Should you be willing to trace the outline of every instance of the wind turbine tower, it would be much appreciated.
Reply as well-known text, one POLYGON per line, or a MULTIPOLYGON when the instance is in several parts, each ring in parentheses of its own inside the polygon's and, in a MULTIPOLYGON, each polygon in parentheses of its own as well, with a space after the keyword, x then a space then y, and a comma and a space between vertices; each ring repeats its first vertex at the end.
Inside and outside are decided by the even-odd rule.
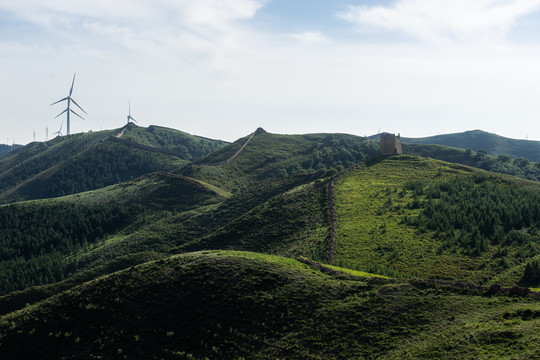
POLYGON ((132 121, 136 123, 138 123, 132 116, 131 118, 130 104, 130 100, 129 102, 129 110, 127 118, 127 124, 131 123, 129 122, 132 121))
POLYGON ((55 104, 59 103, 63 101, 67 101, 67 108, 55 117, 55 119, 59 117, 61 115, 65 113, 67 114, 67 135, 70 135, 70 113, 72 113, 84 120, 84 118, 71 109, 71 102, 72 102, 82 111, 86 114, 87 114, 85 110, 77 104, 75 100, 71 97, 73 90, 74 83, 76 74, 74 74, 71 87, 68 96, 51 104, 51 106, 55 104))

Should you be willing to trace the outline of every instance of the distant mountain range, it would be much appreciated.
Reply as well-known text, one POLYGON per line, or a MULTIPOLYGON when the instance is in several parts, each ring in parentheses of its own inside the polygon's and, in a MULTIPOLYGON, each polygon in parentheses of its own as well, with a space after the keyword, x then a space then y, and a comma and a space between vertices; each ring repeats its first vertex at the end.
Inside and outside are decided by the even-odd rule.
POLYGON ((494 134, 479 130, 473 130, 460 133, 448 134, 419 138, 414 138, 402 137, 402 142, 410 144, 427 144, 442 145, 459 148, 470 149, 474 151, 485 150, 489 155, 496 156, 503 154, 517 158, 522 157, 534 162, 540 161, 540 141, 535 141, 511 139, 494 134))

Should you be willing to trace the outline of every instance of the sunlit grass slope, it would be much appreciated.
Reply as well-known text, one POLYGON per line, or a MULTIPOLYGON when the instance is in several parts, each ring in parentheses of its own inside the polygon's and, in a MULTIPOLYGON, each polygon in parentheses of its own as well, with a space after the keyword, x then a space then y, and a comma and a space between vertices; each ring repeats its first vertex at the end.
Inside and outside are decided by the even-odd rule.
POLYGON ((487 296, 482 290, 467 290, 419 282, 408 282, 351 277, 325 273, 292 259, 252 253, 218 251, 185 254, 130 268, 87 283, 37 304, 0 318, 0 357, 12 359, 32 359, 38 354, 40 359, 83 358, 196 359, 349 359, 372 358, 388 359, 445 358, 495 358, 530 359, 540 355, 540 334, 536 330, 540 325, 540 303, 535 297, 487 296))
POLYGON ((514 285, 522 280, 526 264, 539 255, 540 243, 537 211, 540 195, 540 184, 514 178, 501 176, 466 167, 418 157, 402 156, 371 162, 345 176, 336 184, 335 191, 337 218, 337 239, 335 257, 335 264, 359 270, 404 277, 438 278, 480 283, 498 283, 514 285))

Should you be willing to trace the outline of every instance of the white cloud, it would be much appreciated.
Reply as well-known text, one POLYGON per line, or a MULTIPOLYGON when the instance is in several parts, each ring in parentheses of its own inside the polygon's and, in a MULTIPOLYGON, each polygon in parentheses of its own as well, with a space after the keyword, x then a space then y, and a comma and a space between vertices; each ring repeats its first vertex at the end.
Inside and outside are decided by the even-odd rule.
MULTIPOLYGON (((303 32, 289 33, 264 31, 255 17, 266 1, 246 0, 117 0, 71 1, 63 0, 0 0, 0 10, 18 14, 16 18, 37 24, 44 36, 0 37, 0 65, 11 71, 0 73, 0 123, 10 122, 21 127, 17 138, 30 141, 32 126, 42 134, 47 123, 55 132, 62 120, 53 118, 63 109, 48 104, 66 95, 72 76, 76 71, 75 99, 89 112, 85 121, 73 121, 73 131, 120 127, 124 122, 129 98, 133 114, 142 125, 159 124, 210 137, 234 140, 261 126, 269 131, 285 133, 342 132, 368 135, 380 129, 414 136, 479 128, 511 136, 527 131, 531 138, 539 138, 540 130, 536 121, 540 116, 535 95, 540 92, 540 73, 536 70, 540 59, 540 48, 535 44, 516 46, 508 42, 496 47, 456 46, 438 47, 390 42, 381 43, 363 42, 349 36, 341 37, 320 22, 303 32)), ((522 15, 536 8, 536 1, 503 1, 469 0, 473 5, 461 0, 447 1, 399 1, 389 7, 350 8, 342 17, 366 30, 401 32, 419 39, 437 42, 448 40, 463 42, 481 35, 491 39, 505 34, 522 15)), ((17 24, 20 29, 34 31, 36 27, 17 24)))
POLYGON ((159 0, 155 1, 137 0, 94 0, 90 2, 86 0, 49 0, 45 2, 41 0, 28 0, 22 1, 0 0, 0 10, 9 11, 28 21, 34 22, 43 25, 53 25, 53 19, 64 18, 68 19, 74 16, 120 22, 129 22, 133 27, 142 26, 151 22, 163 25, 172 25, 180 21, 193 25, 218 26, 241 19, 251 18, 269 0, 159 0))
POLYGON ((520 17, 540 10, 540 0, 403 0, 399 0, 391 6, 350 6, 346 12, 337 13, 339 17, 358 26, 365 31, 393 31, 407 35, 420 40, 431 42, 448 42, 471 43, 498 41, 502 40, 520 17))
POLYGON ((306 32, 289 34, 289 36, 299 41, 301 44, 306 45, 311 45, 322 44, 328 42, 328 38, 320 31, 304 31, 306 32))
POLYGON ((204 67, 206 71, 214 71, 222 66, 219 62, 225 52, 236 51, 240 53, 251 46, 251 33, 243 28, 239 21, 252 18, 269 0, 160 0, 156 1, 138 0, 94 0, 90 2, 85 0, 28 0, 22 1, 0 0, 0 11, 10 12, 24 21, 39 25, 56 38, 43 45, 68 47, 94 55, 99 59, 109 56, 118 56, 120 48, 127 53, 121 56, 137 57, 174 63, 180 61, 204 67))

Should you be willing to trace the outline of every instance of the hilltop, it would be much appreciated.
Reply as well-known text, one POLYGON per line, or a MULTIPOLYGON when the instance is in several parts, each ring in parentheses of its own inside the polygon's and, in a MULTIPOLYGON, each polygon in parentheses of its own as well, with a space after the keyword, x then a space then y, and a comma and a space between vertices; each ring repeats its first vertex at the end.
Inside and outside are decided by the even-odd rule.
POLYGON ((0 157, 0 203, 6 203, 25 200, 57 197, 100 188, 135 178, 142 175, 158 171, 170 171, 192 160, 210 153, 226 144, 225 142, 198 137, 175 130, 157 127, 142 128, 131 124, 120 129, 58 137, 47 142, 29 144, 18 151, 0 157))
POLYGON ((514 158, 522 157, 534 162, 540 162, 540 141, 534 141, 511 139, 498 135, 479 130, 473 130, 459 133, 439 135, 421 138, 412 138, 402 137, 402 142, 406 144, 422 144, 427 145, 431 144, 442 145, 476 151, 484 150, 489 154, 493 156, 504 155, 508 155, 514 158))
POLYGON ((199 159, 193 163, 180 169, 178 173, 187 176, 200 179, 230 191, 270 178, 283 178, 303 174, 318 172, 322 173, 338 167, 342 169, 377 155, 379 150, 378 143, 367 138, 344 134, 325 134, 285 135, 268 133, 262 130, 240 139, 205 157, 199 159), (227 161, 242 149, 233 162, 227 161))

